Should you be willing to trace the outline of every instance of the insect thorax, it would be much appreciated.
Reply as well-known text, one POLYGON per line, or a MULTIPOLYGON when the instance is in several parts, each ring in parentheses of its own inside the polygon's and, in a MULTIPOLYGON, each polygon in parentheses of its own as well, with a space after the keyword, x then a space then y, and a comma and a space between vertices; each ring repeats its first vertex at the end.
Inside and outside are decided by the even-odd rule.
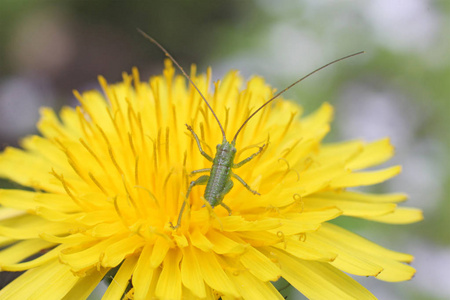
POLYGON ((214 164, 231 167, 233 165, 235 156, 236 154, 236 149, 233 144, 225 140, 221 143, 223 144, 218 144, 216 147, 216 154, 214 158, 214 164))

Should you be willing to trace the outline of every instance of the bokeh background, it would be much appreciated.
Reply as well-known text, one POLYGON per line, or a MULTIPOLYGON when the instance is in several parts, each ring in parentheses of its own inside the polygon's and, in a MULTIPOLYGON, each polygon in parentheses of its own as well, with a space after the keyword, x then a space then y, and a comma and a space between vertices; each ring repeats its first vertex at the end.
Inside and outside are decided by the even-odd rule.
MULTIPOLYGON (((164 55, 137 32, 137 26, 157 39, 187 68, 194 62, 202 72, 209 66, 213 66, 213 79, 217 80, 230 69, 238 69, 244 76, 261 75, 276 88, 281 89, 312 70, 336 58, 362 50, 365 54, 333 66, 308 79, 288 92, 285 97, 298 100, 309 113, 326 101, 336 108, 334 125, 327 142, 361 138, 371 141, 387 136, 391 136, 397 155, 388 165, 403 164, 403 174, 371 190, 391 192, 407 192, 411 198, 405 205, 423 208, 425 221, 411 225, 393 226, 347 219, 338 222, 387 248, 414 254, 416 258, 412 265, 418 270, 414 279, 404 283, 385 283, 372 278, 357 278, 380 299, 450 299, 450 182, 448 157, 450 146, 450 0, 424 0, 318 1, 314 0, 292 1, 255 0, 251 1, 203 1, 197 0, 167 1, 108 1, 104 0, 78 1, 0 0, 0 146, 18 145, 19 138, 36 132, 35 124, 39 116, 39 106, 51 106, 58 110, 65 105, 77 105, 71 91, 98 88, 97 75, 102 74, 111 82, 120 81, 122 71, 128 72, 136 65, 144 78, 162 71, 164 55)), ((304 299, 293 291, 288 291, 290 299, 304 299)), ((9 188, 12 184, 2 180, 0 186, 9 188)))

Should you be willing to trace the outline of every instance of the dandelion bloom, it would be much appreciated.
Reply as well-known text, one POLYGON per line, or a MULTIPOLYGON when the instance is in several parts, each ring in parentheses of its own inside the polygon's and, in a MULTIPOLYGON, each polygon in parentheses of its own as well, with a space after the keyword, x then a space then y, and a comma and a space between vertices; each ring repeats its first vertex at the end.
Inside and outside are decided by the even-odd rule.
MULTIPOLYGON (((192 125, 207 153, 214 155, 214 146, 223 140, 218 125, 197 92, 181 76, 177 76, 169 60, 162 75, 141 83, 136 69, 130 75, 124 74, 122 82, 112 85, 100 78, 103 91, 75 92, 81 106, 74 108, 63 108, 58 117, 51 109, 44 109, 38 126, 41 136, 29 136, 22 141, 23 149, 7 148, 0 156, 0 175, 30 189, 26 190, 4 189, 0 191, 0 242, 3 248, 0 252, 1 271, 27 271, 0 291, 0 299, 85 299, 111 269, 117 270, 105 294, 104 299, 255 299, 284 299, 271 283, 282 277, 307 297, 317 299, 374 299, 373 295, 345 273, 373 277, 386 281, 410 280, 416 270, 407 264, 413 259, 411 255, 388 250, 328 221, 343 215, 384 223, 401 224, 419 221, 422 217, 420 210, 396 207, 406 196, 402 194, 366 194, 346 189, 380 183, 398 174, 400 166, 368 171, 362 170, 385 162, 394 154, 388 138, 370 143, 355 141, 325 145, 321 142, 329 130, 333 111, 330 105, 324 104, 313 114, 301 118, 302 107, 280 98, 254 117, 244 128, 237 140, 237 162, 249 156, 265 143, 264 151, 235 172, 262 195, 254 195, 237 182, 223 201, 232 211, 231 216, 223 206, 208 207, 203 197, 204 186, 193 188, 179 228, 173 229, 170 224, 175 224, 189 184, 191 171, 212 166, 202 155, 184 123, 192 125)), ((234 71, 210 88, 210 71, 197 77, 193 67, 192 78, 209 101, 230 138, 249 114, 273 95, 273 89, 261 78, 255 77, 246 82, 234 71)))

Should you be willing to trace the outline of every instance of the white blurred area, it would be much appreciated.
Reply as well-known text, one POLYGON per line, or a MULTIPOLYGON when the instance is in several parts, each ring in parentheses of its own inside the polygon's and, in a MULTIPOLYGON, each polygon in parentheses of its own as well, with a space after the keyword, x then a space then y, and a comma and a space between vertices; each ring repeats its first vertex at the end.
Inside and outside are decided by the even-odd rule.
POLYGON ((375 88, 365 83, 357 82, 356 84, 344 89, 338 100, 339 105, 337 108, 335 124, 338 128, 341 136, 345 140, 360 138, 369 142, 384 138, 388 136, 395 148, 396 156, 389 162, 403 165, 403 173, 396 178, 387 182, 390 191, 405 191, 413 197, 406 203, 410 206, 415 206, 424 209, 426 214, 436 208, 443 195, 443 186, 445 186, 446 164, 446 155, 444 146, 441 141, 427 137, 422 139, 416 139, 417 132, 424 126, 424 121, 432 116, 432 108, 421 103, 413 103, 399 91, 392 90, 388 85, 375 88))
MULTIPOLYGON (((394 240, 383 232, 374 235, 374 241, 389 248, 410 253, 416 257, 413 265, 418 271, 412 281, 402 284, 387 284, 368 277, 360 280, 380 299, 408 299, 406 295, 416 295, 416 299, 450 299, 450 246, 437 244, 426 236, 427 229, 416 231, 430 224, 442 211, 443 201, 449 201, 445 188, 449 177, 449 165, 447 144, 433 128, 423 133, 439 112, 425 84, 418 79, 413 87, 406 77, 411 74, 420 79, 422 70, 440 70, 450 66, 450 19, 439 7, 439 1, 423 0, 319 1, 314 0, 292 1, 255 0, 243 21, 236 25, 231 21, 224 41, 218 41, 210 60, 202 63, 212 66, 214 81, 231 69, 238 69, 246 77, 257 74, 262 76, 272 85, 280 90, 312 70, 334 59, 362 50, 367 53, 324 70, 289 91, 286 98, 295 99, 311 111, 325 101, 329 102, 336 108, 332 142, 359 138, 371 141, 389 136, 396 149, 396 155, 389 165, 402 164, 403 173, 383 186, 382 190, 389 192, 407 192, 411 200, 401 205, 423 208, 426 220, 417 225, 406 225, 401 228, 402 235, 394 240), (335 93, 327 98, 315 98, 316 93, 328 91, 331 80, 339 85, 335 93), (378 68, 376 61, 384 55, 391 55, 392 67, 378 68), (342 80, 335 80, 350 69, 358 75, 346 74, 342 80), (397 74, 399 66, 404 70, 404 74, 397 74), (405 58, 400 63, 393 58, 405 58), (421 93, 409 92, 413 89, 421 93), (422 298, 415 294, 426 295, 422 298)), ((6 49, 11 71, 0 78, 0 143, 12 144, 22 136, 34 133, 40 106, 60 106, 67 103, 70 89, 82 86, 95 86, 97 79, 95 75, 113 70, 120 79, 120 71, 129 71, 134 64, 141 69, 148 67, 145 62, 129 63, 127 39, 98 25, 93 30, 75 16, 63 9, 47 7, 30 11, 17 21, 7 41, 6 49), (89 79, 83 69, 93 65, 89 79)), ((442 125, 441 132, 448 132, 448 123, 442 125)), ((195 44, 196 32, 189 32, 195 44)), ((155 34, 160 28, 153 28, 155 34)))
POLYGON ((430 52, 431 48, 435 47, 437 41, 440 37, 439 32, 442 25, 442 16, 434 7, 434 1, 422 0, 377 0, 369 2, 364 12, 367 19, 373 29, 374 37, 379 43, 383 43, 387 46, 394 50, 404 52, 412 52, 417 51, 428 56, 430 52))
POLYGON ((31 11, 23 16, 14 29, 6 46, 8 61, 15 73, 1 79, 0 84, 0 140, 4 143, 14 143, 18 137, 37 132, 35 127, 39 117, 39 108, 43 106, 53 107, 57 104, 54 83, 55 79, 68 64, 73 56, 74 47, 69 26, 68 19, 61 11, 49 9, 31 11))
POLYGON ((0 83, 0 134, 2 140, 13 141, 19 136, 24 136, 35 132, 35 127, 39 117, 39 109, 43 106, 48 106, 52 107, 55 103, 53 94, 49 85, 44 78, 40 78, 25 76, 18 76, 5 79, 0 83))

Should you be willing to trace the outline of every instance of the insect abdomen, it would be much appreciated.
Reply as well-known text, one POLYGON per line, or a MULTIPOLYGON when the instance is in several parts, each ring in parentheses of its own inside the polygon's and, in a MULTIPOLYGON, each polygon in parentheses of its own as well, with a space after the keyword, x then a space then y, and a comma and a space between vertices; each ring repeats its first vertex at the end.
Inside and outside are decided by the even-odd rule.
POLYGON ((205 199, 209 202, 212 207, 214 207, 220 204, 226 192, 224 193, 226 189, 227 185, 231 179, 231 167, 233 164, 236 151, 235 147, 226 141, 223 143, 218 145, 216 154, 211 168, 210 175, 205 191, 204 195, 205 199))

